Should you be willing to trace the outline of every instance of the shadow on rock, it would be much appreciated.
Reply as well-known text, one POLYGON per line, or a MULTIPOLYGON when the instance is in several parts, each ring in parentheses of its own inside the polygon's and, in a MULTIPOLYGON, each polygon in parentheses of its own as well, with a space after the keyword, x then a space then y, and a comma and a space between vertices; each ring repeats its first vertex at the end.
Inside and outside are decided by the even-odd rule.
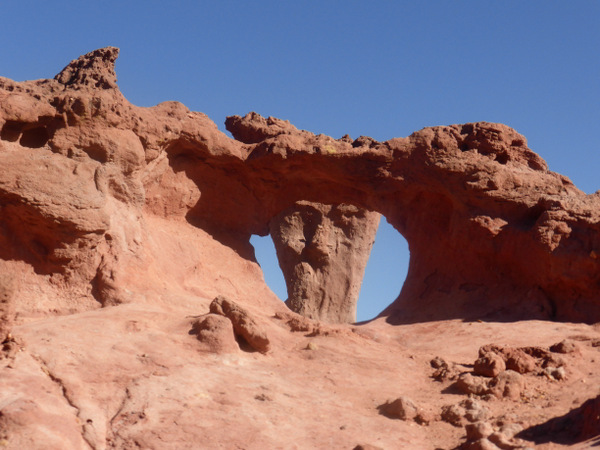
POLYGON ((551 443, 566 445, 573 445, 593 438, 597 439, 590 445, 595 446, 600 446, 600 395, 598 397, 588 400, 579 407, 562 416, 553 418, 546 422, 526 429, 519 433, 518 437, 524 439, 540 444, 551 443))

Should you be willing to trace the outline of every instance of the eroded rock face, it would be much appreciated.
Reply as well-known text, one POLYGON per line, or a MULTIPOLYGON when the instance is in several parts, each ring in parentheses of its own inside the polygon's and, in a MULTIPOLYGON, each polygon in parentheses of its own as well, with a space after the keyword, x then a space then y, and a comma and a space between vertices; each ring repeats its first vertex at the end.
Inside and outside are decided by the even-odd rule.
MULTIPOLYGON (((389 323, 448 318, 544 318, 594 322, 599 320, 600 196, 581 193, 565 178, 548 171, 544 162, 528 148, 522 135, 503 125, 482 123, 430 128, 381 143, 365 137, 335 139, 296 129, 288 122, 255 114, 227 119, 227 125, 237 139, 227 138, 207 117, 173 101, 142 109, 129 104, 119 91, 114 70, 115 48, 93 51, 70 64, 54 79, 22 82, 0 79, 0 275, 0 304, 0 380, 0 444, 8 448, 237 448, 251 443, 259 449, 295 445, 301 448, 351 448, 368 436, 381 448, 454 448, 461 431, 449 432, 429 406, 439 411, 440 385, 452 380, 485 335, 514 347, 499 351, 507 368, 493 383, 467 373, 458 378, 466 393, 480 395, 495 387, 498 396, 517 396, 533 363, 545 362, 540 382, 565 409, 554 408, 537 389, 512 405, 526 417, 558 417, 589 395, 589 386, 599 384, 594 367, 598 329, 577 324, 514 321, 510 323, 446 321, 395 327, 389 323), (410 272, 400 297, 384 314, 389 318, 359 326, 327 325, 292 312, 266 287, 249 242, 250 234, 268 235, 273 224, 299 206, 299 202, 319 206, 324 221, 343 205, 383 214, 408 241, 411 252, 410 272), (395 420, 384 424, 374 405, 409 392, 426 414, 414 418, 426 428, 395 420), (577 350, 557 356, 529 345, 545 336, 554 342, 577 335, 577 350), (428 380, 424 356, 440 352, 455 355, 456 362, 434 361, 436 382, 428 380), (581 373, 589 383, 562 383, 581 373), (558 358, 569 360, 568 372, 558 358)), ((495 422, 505 414, 505 402, 488 402, 490 411, 471 399, 443 409, 444 419, 457 424, 495 422)), ((597 435, 597 419, 585 424, 579 417, 598 417, 597 401, 585 403, 575 417, 586 428, 577 436, 597 435)), ((345 299, 331 295, 329 311, 341 312, 345 299)), ((480 440, 488 445, 507 445, 496 432, 480 440)), ((332 269, 345 254, 331 252, 329 264, 332 269)), ((329 230, 346 230, 335 221, 329 230)), ((561 343, 556 351, 574 350, 561 343)))
POLYGON ((365 269, 379 224, 379 214, 347 204, 335 205, 326 205, 312 202, 300 201, 273 218, 270 224, 270 233, 274 242, 279 262, 286 281, 288 293, 287 306, 294 311, 307 317, 335 323, 347 323, 356 321, 356 306, 365 269))
MULTIPOLYGON (((585 195, 566 178, 548 170, 545 162, 527 147, 526 139, 514 130, 501 124, 482 123, 426 128, 408 137, 379 142, 367 137, 334 139, 297 129, 288 122, 255 114, 229 117, 226 125, 237 140, 226 137, 204 114, 192 112, 177 102, 167 102, 148 109, 130 105, 117 88, 114 65, 118 49, 108 48, 89 53, 68 65, 55 79, 17 83, 3 78, 0 82, 0 258, 31 267, 35 274, 52 278, 48 289, 63 288, 57 309, 78 310, 130 301, 137 296, 135 286, 145 286, 144 274, 154 259, 148 225, 151 217, 194 225, 249 260, 253 259, 250 234, 266 235, 298 201, 330 205, 348 205, 382 214, 407 239, 412 256, 408 276, 399 298, 384 313, 392 323, 458 317, 530 317, 592 322, 600 319, 600 194, 585 195)), ((306 292, 331 304, 319 309, 319 316, 338 319, 350 309, 344 304, 351 296, 332 293, 345 283, 327 278, 332 271, 321 271, 326 291, 306 292)), ((291 304, 303 296, 293 293, 310 271, 287 270, 291 304)), ((48 306, 34 301, 33 292, 29 305, 48 306)), ((160 285, 160 274, 151 279, 160 285)))
POLYGON ((0 343, 1 343, 8 339, 15 319, 15 304, 16 282, 13 274, 7 271, 8 272, 0 272, 0 343))
POLYGON ((346 139, 337 140, 295 129, 281 121, 268 122, 251 114, 230 119, 227 126, 234 136, 245 136, 263 133, 264 140, 247 146, 251 152, 246 161, 264 181, 280 187, 267 201, 260 186, 256 192, 260 202, 279 211, 278 200, 295 196, 315 201, 330 203, 348 202, 383 214, 407 240, 411 254, 409 272, 400 296, 384 313, 393 323, 451 317, 484 317, 488 315, 588 320, 599 315, 596 288, 598 277, 599 196, 582 194, 567 178, 547 170, 545 162, 528 148, 524 137, 502 124, 480 123, 423 129, 408 137, 379 143, 371 139, 360 138, 351 143, 346 139), (303 177, 310 168, 311 177, 303 177))

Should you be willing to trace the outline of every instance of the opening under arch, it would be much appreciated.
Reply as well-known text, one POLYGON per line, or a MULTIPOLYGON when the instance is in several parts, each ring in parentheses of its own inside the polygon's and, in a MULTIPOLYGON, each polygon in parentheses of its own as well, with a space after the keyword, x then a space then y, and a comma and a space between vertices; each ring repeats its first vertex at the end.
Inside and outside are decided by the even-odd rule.
MULTIPOLYGON (((382 217, 380 222, 375 241, 366 268, 359 296, 357 307, 357 322, 373 319, 398 297, 407 275, 409 260, 408 244, 401 234, 382 217)), ((287 289, 284 277, 279 265, 274 245, 270 236, 262 236, 253 235, 250 242, 254 246, 256 258, 262 269, 266 283, 273 292, 284 302, 287 298, 287 289)))
POLYGON ((284 302, 287 298, 287 289, 284 277, 279 265, 274 244, 270 235, 264 236, 252 235, 250 241, 254 248, 256 258, 262 270, 265 281, 268 287, 284 302))
POLYGON ((409 261, 409 253, 408 244, 404 237, 382 216, 376 236, 365 271, 357 304, 357 321, 359 322, 373 319, 378 315, 398 297, 407 276, 409 261))

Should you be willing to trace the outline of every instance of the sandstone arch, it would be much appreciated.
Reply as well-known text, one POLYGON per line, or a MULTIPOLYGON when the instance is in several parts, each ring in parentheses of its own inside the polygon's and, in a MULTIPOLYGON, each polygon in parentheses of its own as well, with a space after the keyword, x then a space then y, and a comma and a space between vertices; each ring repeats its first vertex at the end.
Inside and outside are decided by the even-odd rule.
POLYGON ((590 322, 600 320, 600 195, 585 195, 565 177, 549 171, 544 161, 527 147, 526 138, 507 126, 485 122, 423 129, 408 137, 379 142, 366 138, 337 140, 297 129, 287 122, 252 114, 227 118, 226 126, 235 139, 228 138, 206 117, 172 101, 148 109, 129 104, 117 88, 113 65, 119 50, 110 47, 83 56, 66 67, 55 79, 18 83, 0 78, 0 129, 34 130, 25 138, 6 132, 0 143, 0 163, 12 170, 0 172, 0 207, 42 218, 30 229, 50 243, 41 250, 27 241, 28 255, 18 254, 24 245, 7 237, 15 226, 2 218, 2 255, 38 263, 41 273, 60 273, 70 281, 116 287, 115 277, 126 260, 144 265, 144 243, 137 238, 146 214, 185 220, 208 232, 247 258, 251 258, 250 234, 267 235, 271 220, 299 200, 334 205, 346 203, 382 214, 408 240, 411 256, 409 272, 400 296, 385 312, 390 323, 455 317, 470 318, 495 317, 509 319, 531 317, 590 322), (57 166, 84 190, 71 188, 46 169, 57 166), (40 196, 42 179, 51 180, 53 202, 40 196), (20 172, 29 174, 16 183, 14 174, 20 172), (108 220, 117 211, 120 221, 108 220))
POLYGON ((256 187, 261 185, 261 174, 282 174, 278 189, 266 205, 277 204, 277 192, 284 192, 287 197, 294 196, 297 186, 302 186, 304 198, 324 202, 348 202, 382 213, 408 241, 411 254, 409 273, 401 295, 386 311, 391 321, 459 317, 469 310, 474 318, 493 312, 506 316, 586 319, 584 311, 596 311, 597 285, 595 251, 598 227, 597 196, 581 193, 567 178, 549 171, 544 160, 527 148, 525 138, 504 125, 483 123, 425 129, 403 139, 393 139, 383 143, 362 139, 350 143, 298 130, 285 122, 250 114, 227 119, 228 130, 239 139, 263 133, 263 141, 249 145, 247 163, 257 175, 256 187), (575 257, 578 248, 583 251, 575 257))
POLYGON ((398 296, 403 286, 407 276, 410 255, 407 240, 382 217, 366 267, 357 304, 357 319, 359 323, 368 323, 372 320, 377 319, 381 314, 398 296))

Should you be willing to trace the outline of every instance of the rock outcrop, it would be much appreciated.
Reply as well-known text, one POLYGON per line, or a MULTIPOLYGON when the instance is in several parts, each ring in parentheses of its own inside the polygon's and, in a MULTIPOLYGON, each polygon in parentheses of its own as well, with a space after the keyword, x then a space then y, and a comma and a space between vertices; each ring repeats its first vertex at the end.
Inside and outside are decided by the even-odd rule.
POLYGON ((327 205, 311 202, 299 201, 273 218, 270 223, 270 234, 274 242, 279 262, 287 284, 288 298, 285 303, 292 310, 306 317, 336 323, 352 323, 356 321, 356 308, 362 280, 366 266, 379 224, 379 214, 347 204, 335 205, 327 205))
POLYGON ((294 194, 301 186, 304 199, 330 203, 347 202, 382 213, 408 241, 411 257, 408 275, 400 297, 385 312, 393 322, 462 316, 479 317, 492 313, 509 316, 551 318, 566 320, 595 320, 599 313, 596 299, 598 227, 598 195, 585 195, 566 178, 548 170, 544 160, 527 148, 525 137, 500 124, 481 123, 424 129, 408 137, 379 143, 362 137, 351 143, 301 131, 281 121, 266 120, 251 114, 245 117, 230 118, 226 124, 234 136, 263 135, 263 140, 251 146, 247 164, 256 168, 257 174, 282 173, 273 183, 281 187, 267 205, 294 194), (311 177, 303 177, 310 165, 311 177))
MULTIPOLYGON (((530 426, 564 414, 575 401, 596 418, 597 401, 588 406, 589 386, 600 382, 593 368, 600 339, 596 326, 518 320, 530 318, 577 322, 600 321, 600 194, 586 195, 564 177, 549 171, 543 160, 528 148, 524 137, 502 124, 480 123, 429 128, 381 143, 367 137, 335 139, 297 129, 288 122, 251 113, 226 119, 234 140, 222 133, 209 118, 174 101, 143 109, 130 104, 117 88, 114 64, 119 50, 108 47, 80 57, 53 79, 17 82, 0 77, 0 380, 0 446, 11 448, 234 448, 251 444, 257 448, 352 448, 362 441, 381 448, 449 448, 464 437, 464 429, 439 424, 440 417, 461 426, 486 421, 499 431, 470 434, 496 444, 505 412, 504 402, 439 402, 455 380, 470 394, 512 395, 524 376, 528 385, 510 411, 523 412, 530 426), (249 241, 251 234, 274 235, 290 289, 301 313, 332 321, 353 321, 354 294, 380 213, 407 239, 411 254, 409 273, 401 294, 377 320, 362 325, 328 325, 291 312, 266 286, 249 241), (487 349, 503 359, 506 370, 482 385, 477 374, 458 372, 491 337, 507 346, 487 349), (378 413, 376 405, 408 393, 425 415, 416 422, 390 419, 378 413), (523 350, 569 339, 556 347, 569 366, 545 366, 539 378, 528 371, 543 356, 523 350), (323 252, 322 238, 308 226, 309 206, 318 211, 333 251, 323 252), (294 267, 298 253, 313 255, 306 260, 316 275, 310 285, 294 267), (450 361, 436 360, 433 380, 427 362, 438 352, 450 361), (318 245, 299 250, 292 238, 318 245), (295 287, 306 287, 307 295, 294 297, 295 287)), ((587 437, 597 429, 597 419, 578 435, 587 437)))
MULTIPOLYGON (((335 139, 301 130, 284 121, 252 114, 227 118, 226 126, 237 140, 226 137, 204 114, 192 112, 179 103, 167 102, 152 108, 138 108, 128 103, 117 88, 113 65, 119 50, 108 48, 89 53, 68 65, 55 79, 18 83, 0 78, 0 161, 4 170, 0 174, 0 258, 25 262, 38 274, 52 275, 53 285, 67 285, 75 295, 90 301, 69 302, 68 309, 89 308, 95 303, 116 304, 133 294, 130 265, 142 272, 148 263, 143 216, 185 220, 251 260, 250 234, 268 235, 269 225, 300 201, 331 205, 348 205, 382 214, 407 239, 411 254, 409 273, 399 298, 383 313, 394 323, 454 317, 532 317, 591 322, 599 319, 600 194, 584 195, 565 177, 549 171, 545 162, 528 148, 524 137, 505 125, 482 123, 426 128, 408 137, 379 142, 365 137, 335 139)), ((295 286, 303 285, 304 272, 286 269, 291 290, 290 303, 296 302, 295 286)), ((346 297, 329 294, 334 301, 347 302, 346 297)), ((343 283, 330 277, 335 291, 343 283)), ((344 305, 326 309, 347 311, 344 305)))
POLYGON ((237 336, 244 341, 253 349, 260 352, 265 353, 270 349, 270 341, 265 332, 248 311, 234 302, 222 296, 217 296, 210 305, 210 313, 223 316, 230 320, 234 331, 237 336))

